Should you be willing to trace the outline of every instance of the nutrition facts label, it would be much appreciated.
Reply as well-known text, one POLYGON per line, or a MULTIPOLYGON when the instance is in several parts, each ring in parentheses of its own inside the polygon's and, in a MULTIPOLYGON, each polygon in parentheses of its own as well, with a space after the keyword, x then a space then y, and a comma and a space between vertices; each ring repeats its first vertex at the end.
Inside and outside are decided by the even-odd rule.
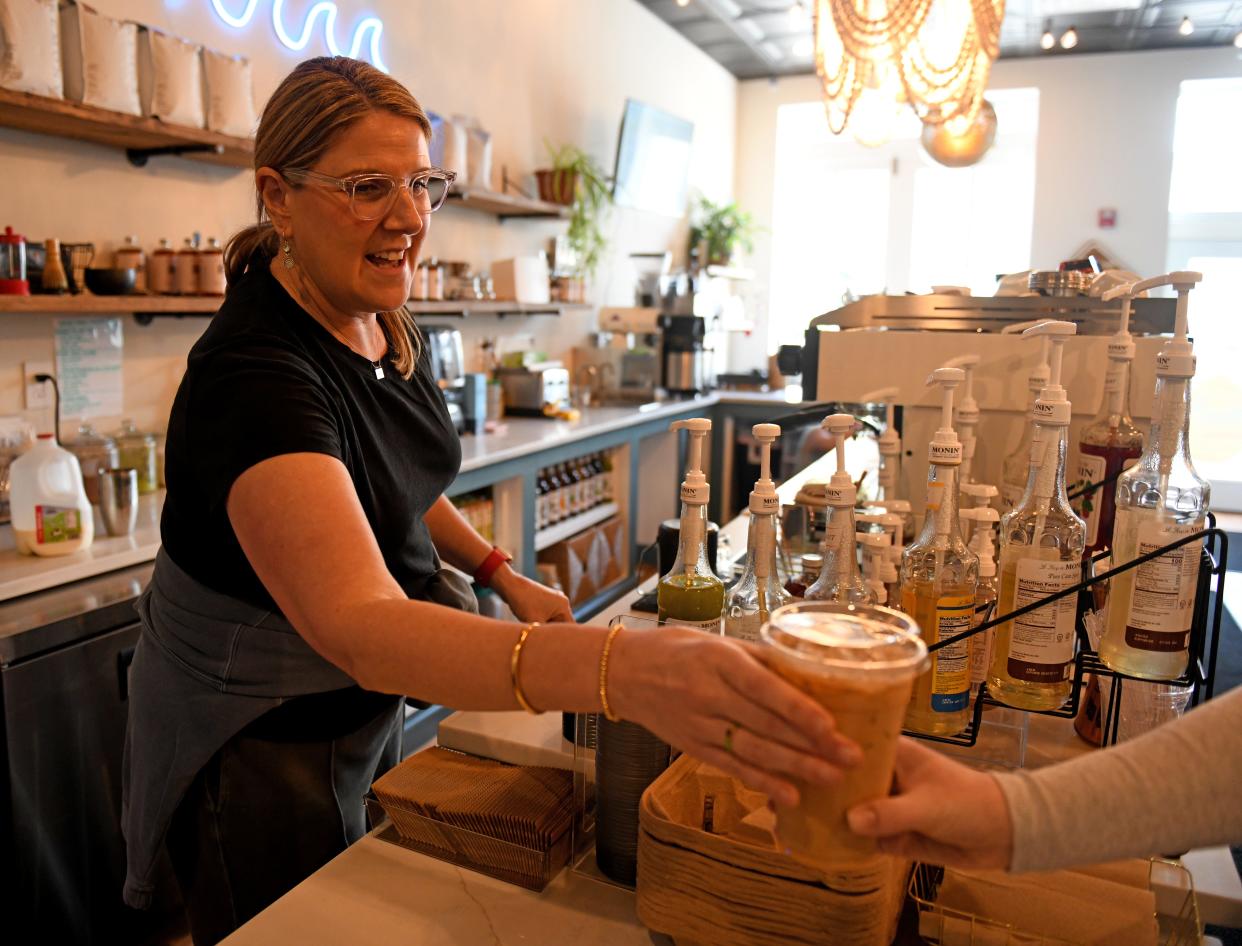
MULTIPOLYGON (((966 638, 933 652, 931 706, 934 712, 957 712, 969 704, 970 638, 966 638)), ((972 596, 944 596, 937 603, 937 642, 952 637, 969 629, 973 623, 974 604, 972 596)))
MULTIPOLYGON (((1057 683, 1068 679, 1070 665, 1074 658, 1075 635, 1074 629, 1075 597, 1070 595, 1013 620, 1007 668, 1008 675, 1017 680, 1041 683, 1057 683)), ((1079 581, 1080 567, 1078 561, 1048 561, 1027 558, 1018 561, 1016 568, 1016 584, 1013 608, 1017 610, 1071 586, 1079 581)))
MULTIPOLYGON (((1137 567, 1125 636, 1126 643, 1135 649, 1160 652, 1176 652, 1187 648, 1195 598, 1195 589, 1201 546, 1197 541, 1173 550, 1137 567)), ((1139 526, 1137 557, 1147 554, 1203 528, 1202 520, 1184 524, 1156 520, 1139 526)))

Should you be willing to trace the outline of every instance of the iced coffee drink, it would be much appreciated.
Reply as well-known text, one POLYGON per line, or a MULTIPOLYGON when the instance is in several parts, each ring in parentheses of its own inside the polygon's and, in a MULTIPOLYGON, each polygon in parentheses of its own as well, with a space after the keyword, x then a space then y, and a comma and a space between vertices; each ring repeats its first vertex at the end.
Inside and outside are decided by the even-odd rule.
POLYGON ((916 624, 905 615, 887 608, 823 601, 798 603, 777 609, 761 633, 761 640, 770 647, 771 662, 776 672, 825 707, 834 717, 838 730, 858 744, 864 756, 858 765, 843 770, 843 781, 832 787, 805 784, 794 778, 801 799, 798 807, 777 806, 777 833, 780 844, 794 857, 813 866, 829 867, 859 860, 875 854, 874 841, 856 836, 848 829, 845 813, 858 803, 886 795, 890 788, 898 739, 915 678, 927 667, 928 654, 916 624))

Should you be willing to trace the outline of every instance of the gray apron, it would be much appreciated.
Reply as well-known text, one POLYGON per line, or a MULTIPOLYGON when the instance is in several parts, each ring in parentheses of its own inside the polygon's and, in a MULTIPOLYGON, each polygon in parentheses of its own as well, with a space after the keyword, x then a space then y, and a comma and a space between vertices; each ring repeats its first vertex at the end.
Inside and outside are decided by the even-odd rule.
MULTIPOLYGON (((197 774, 230 739, 269 710, 294 697, 355 686, 355 680, 314 651, 282 615, 213 591, 183 572, 163 550, 158 553, 151 582, 136 604, 143 626, 130 671, 129 704, 122 786, 122 828, 128 850, 124 902, 138 909, 149 907, 155 887, 153 870, 172 816, 197 774)), ((443 568, 429 578, 419 599, 465 611, 477 612, 477 604, 467 581, 443 568)))

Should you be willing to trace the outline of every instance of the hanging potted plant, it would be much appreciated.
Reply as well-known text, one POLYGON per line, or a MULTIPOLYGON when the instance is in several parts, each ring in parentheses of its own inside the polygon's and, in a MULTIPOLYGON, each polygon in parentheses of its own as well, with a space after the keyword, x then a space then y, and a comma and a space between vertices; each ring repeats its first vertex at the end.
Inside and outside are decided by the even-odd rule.
POLYGON ((574 271, 581 277, 592 277, 607 245, 603 230, 604 219, 611 204, 611 189, 609 180, 594 159, 579 147, 567 144, 555 149, 548 145, 553 168, 536 171, 541 199, 570 207, 569 227, 566 235, 570 250, 575 260, 574 271))
POLYGON ((690 231, 689 246, 691 259, 700 254, 700 246, 704 257, 698 260, 703 265, 729 265, 737 249, 742 248, 748 253, 753 251, 753 238, 757 228, 750 213, 742 210, 735 203, 717 204, 699 194, 695 200, 690 231))

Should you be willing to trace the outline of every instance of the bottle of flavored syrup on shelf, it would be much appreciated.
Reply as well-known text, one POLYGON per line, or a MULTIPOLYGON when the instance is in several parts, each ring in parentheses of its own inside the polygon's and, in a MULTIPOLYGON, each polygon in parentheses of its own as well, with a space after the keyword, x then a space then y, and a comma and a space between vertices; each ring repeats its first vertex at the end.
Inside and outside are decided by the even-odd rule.
POLYGON ((661 624, 675 624, 719 634, 724 606, 724 586, 708 562, 707 541, 709 485, 702 469, 703 442, 711 427, 711 420, 704 418, 673 421, 670 430, 686 430, 689 440, 687 467, 680 491, 681 501, 680 528, 677 556, 671 569, 659 582, 657 588, 658 617, 661 624))
MULTIPOLYGON (((979 566, 977 557, 967 548, 961 534, 958 511, 958 475, 963 448, 953 426, 954 389, 964 382, 965 372, 959 368, 937 368, 927 382, 942 388, 942 421, 929 444, 929 466, 925 517, 920 534, 902 555, 901 576, 902 609, 916 621, 928 646, 968 630, 972 621, 979 566)), ((916 682, 905 720, 906 728, 929 735, 953 735, 967 727, 970 710, 970 637, 932 652, 930 668, 916 682)))
MULTIPOLYGON (((1133 293, 1169 284, 1177 291, 1175 337, 1166 343, 1157 357, 1155 397, 1149 442, 1138 461, 1118 477, 1115 522, 1111 549, 1114 568, 1203 529, 1209 506, 1211 485, 1197 473, 1191 460, 1189 442, 1191 380, 1195 371, 1195 355, 1188 334, 1187 312, 1189 291, 1203 278, 1199 272, 1175 272, 1134 284, 1133 293)), ((1108 606, 1108 621, 1100 643, 1100 659, 1113 670, 1143 679, 1176 679, 1186 670, 1202 545, 1192 542, 1112 578, 1108 606)))
POLYGON ((780 505, 774 482, 771 477, 771 447, 782 431, 778 425, 762 423, 754 426, 751 431, 760 448, 760 475, 749 498, 749 521, 747 553, 743 574, 727 596, 724 617, 724 632, 726 636, 753 641, 759 641, 759 631, 773 610, 791 602, 794 598, 781 586, 776 563, 777 521, 780 505))
MULTIPOLYGON (((1006 614, 1079 583, 1086 527, 1068 502, 1065 481, 1071 406, 1061 382, 1063 344, 1077 331, 1074 322, 1048 321, 1028 329, 1025 334, 1048 336, 1051 346, 1049 381, 1035 402, 1033 413, 1035 419, 1027 486, 1016 507, 1004 515, 1000 524, 1000 614, 1006 614)), ((993 698, 1012 706, 1035 711, 1056 710, 1070 697, 1076 640, 1075 621, 1076 601, 1072 595, 998 626, 994 635, 987 689, 993 698)))
POLYGON ((859 573, 855 540, 857 528, 855 517, 856 488, 845 466, 845 444, 855 430, 856 418, 849 414, 833 414, 823 420, 822 426, 834 435, 837 467, 826 487, 827 517, 820 553, 824 559, 819 578, 804 594, 805 601, 832 600, 847 604, 876 604, 875 596, 859 573))
POLYGON ((1120 297, 1122 306, 1118 330, 1109 343, 1105 392, 1100 411, 1081 433, 1073 492, 1079 492, 1096 484, 1103 484, 1093 491, 1080 495, 1072 502, 1087 526, 1085 556, 1090 557, 1109 548, 1112 539, 1115 511, 1116 482, 1122 471, 1141 455, 1144 441, 1142 432, 1134 423, 1129 413, 1131 367, 1135 354, 1135 345, 1128 329, 1133 295, 1132 284, 1111 289, 1102 296, 1105 301, 1120 297))

